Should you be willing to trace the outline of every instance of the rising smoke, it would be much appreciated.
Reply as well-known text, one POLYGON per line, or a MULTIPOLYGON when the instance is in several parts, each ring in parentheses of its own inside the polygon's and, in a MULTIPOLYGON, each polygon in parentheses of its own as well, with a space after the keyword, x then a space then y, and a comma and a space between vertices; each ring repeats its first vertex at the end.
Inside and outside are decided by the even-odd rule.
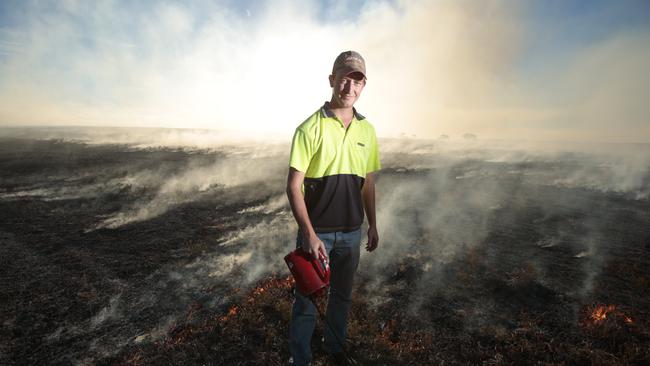
MULTIPOLYGON (((80 291, 76 296, 98 296, 102 303, 83 319, 59 323, 43 339, 51 343, 90 338, 66 360, 88 365, 129 345, 164 336, 194 302, 219 308, 233 301, 232 288, 246 288, 269 273, 286 273, 281 257, 294 246, 296 227, 283 195, 289 138, 294 127, 326 98, 330 57, 312 58, 310 62, 286 63, 287 56, 295 53, 335 55, 343 49, 355 48, 367 57, 369 73, 368 86, 358 106, 383 136, 452 137, 434 141, 418 139, 381 139, 383 168, 377 185, 381 247, 373 254, 364 253, 358 279, 368 290, 369 303, 377 305, 395 300, 390 292, 414 285, 415 295, 406 299, 406 308, 414 314, 431 305, 427 294, 453 294, 457 260, 471 256, 510 285, 519 273, 535 273, 532 281, 562 294, 586 298, 597 289, 599 276, 623 236, 613 225, 621 218, 647 222, 647 202, 650 196, 650 151, 647 145, 530 143, 534 140, 646 142, 650 132, 647 122, 648 64, 647 31, 626 29, 577 49, 534 75, 520 73, 538 31, 526 23, 527 4, 516 2, 425 1, 369 2, 343 26, 316 17, 312 2, 269 3, 241 14, 217 5, 197 12, 194 7, 168 3, 134 12, 115 2, 89 3, 69 1, 55 6, 27 3, 29 18, 20 29, 0 29, 0 123, 6 125, 181 126, 207 129, 123 129, 105 128, 0 129, 2 139, 20 138, 22 145, 3 168, 21 171, 20 163, 34 161, 32 138, 52 141, 52 148, 73 148, 61 158, 1 179, 0 201, 13 203, 38 201, 60 203, 59 214, 78 201, 97 215, 84 220, 83 234, 107 235, 163 221, 193 205, 209 204, 218 219, 202 228, 211 234, 209 248, 189 259, 175 256, 140 279, 119 281, 116 274, 106 273, 106 294, 80 291), (132 153, 133 160, 93 165, 103 153, 132 153), (514 138, 519 142, 485 142, 485 138, 514 138), (268 143, 269 135, 283 135, 282 143, 268 143), (460 141, 464 133, 479 136, 475 141, 460 141), (244 14, 251 14, 256 23, 247 23, 244 14), (296 108, 284 108, 288 97, 296 108), (513 250, 502 250, 504 239, 513 250), (414 262, 417 270, 403 273, 414 262)), ((22 253, 24 245, 8 233, 0 233, 4 250, 22 253)), ((489 304, 476 305, 475 314, 492 311, 489 304)), ((46 273, 60 273, 54 264, 39 268, 46 273)))
MULTIPOLYGON (((527 274, 533 282, 572 296, 588 297, 598 283, 598 276, 609 257, 616 255, 610 243, 617 240, 611 224, 621 212, 629 212, 625 202, 646 204, 650 190, 650 149, 645 145, 620 145, 615 149, 593 145, 568 145, 470 141, 384 140, 380 141, 383 166, 377 185, 380 246, 376 252, 363 254, 357 285, 364 286, 369 303, 377 306, 395 300, 390 292, 405 286, 414 286, 414 294, 406 299, 406 309, 414 314, 431 305, 430 293, 453 297, 455 266, 459 259, 469 256, 480 257, 474 261, 491 269, 504 284, 520 285, 527 274), (566 273, 557 274, 558 254, 575 281, 566 281, 566 273), (504 251, 499 241, 508 240, 512 251, 504 251), (607 210, 614 203, 618 209, 607 210)), ((188 259, 177 258, 155 269, 139 284, 107 277, 109 284, 104 303, 85 321, 60 325, 47 336, 48 342, 63 342, 83 334, 96 335, 117 325, 120 330, 98 339, 85 351, 100 357, 112 354, 127 344, 156 340, 178 321, 190 305, 199 302, 209 307, 222 307, 232 301, 232 288, 247 288, 270 273, 287 274, 282 258, 295 244, 296 227, 283 192, 289 144, 255 143, 185 147, 118 140, 111 142, 103 134, 100 145, 87 133, 77 131, 75 141, 56 140, 45 148, 63 151, 62 160, 52 159, 57 168, 48 173, 48 168, 11 176, 3 182, 2 201, 9 202, 25 199, 61 202, 94 202, 105 213, 90 220, 85 232, 106 235, 160 220, 164 223, 193 206, 215 211, 213 220, 200 220, 201 230, 214 233, 207 250, 188 259), (124 163, 116 164, 96 160, 109 152, 135 154, 124 163), (116 200, 124 203, 117 205, 100 206, 116 200), (78 164, 92 157, 93 164, 78 164)), ((481 319, 493 310, 494 305, 476 303, 473 319, 481 319)), ((129 132, 114 130, 112 136, 128 136, 129 132)), ((38 144, 23 149, 27 156, 38 144)))
MULTIPOLYGON (((239 136, 280 136, 287 139, 296 125, 329 96, 327 78, 333 57, 344 49, 357 49, 367 58, 369 82, 359 103, 359 111, 367 113, 383 137, 406 135, 432 139, 444 134, 458 140, 466 132, 480 137, 532 140, 647 142, 650 131, 645 118, 649 113, 645 100, 650 82, 645 69, 649 62, 648 33, 644 26, 626 25, 602 36, 567 43, 566 25, 549 15, 542 23, 534 14, 535 5, 516 1, 403 1, 370 1, 355 5, 329 1, 325 10, 318 1, 264 1, 247 9, 209 2, 194 4, 164 3, 139 6, 111 0, 100 4, 68 1, 55 5, 30 2, 8 7, 20 21, 0 31, 0 79, 0 124, 11 125, 153 126, 220 129, 239 136), (310 62, 286 62, 298 49, 301 55, 324 55, 308 58, 310 62), (279 109, 290 99, 292 107, 279 109)), ((576 21, 598 34, 604 15, 625 5, 598 4, 599 14, 586 13, 576 21)))

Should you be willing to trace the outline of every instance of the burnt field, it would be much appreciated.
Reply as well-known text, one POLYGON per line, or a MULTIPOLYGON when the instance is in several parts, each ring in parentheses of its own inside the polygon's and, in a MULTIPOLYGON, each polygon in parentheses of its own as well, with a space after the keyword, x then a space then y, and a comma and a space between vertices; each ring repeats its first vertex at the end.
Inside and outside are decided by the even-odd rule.
MULTIPOLYGON (((287 338, 293 284, 281 258, 294 246, 296 228, 284 195, 288 145, 243 144, 193 148, 78 139, 41 138, 4 134, 0 141, 0 365, 55 364, 145 365, 152 364, 279 365, 288 363, 287 338)), ((362 365, 435 364, 647 364, 650 360, 650 155, 648 146, 613 147, 613 153, 509 146, 384 140, 381 145, 383 167, 378 180, 380 247, 376 252, 362 254, 350 323, 348 348, 362 365)), ((328 365, 318 343, 322 329, 320 324, 313 340, 316 365, 328 365)))

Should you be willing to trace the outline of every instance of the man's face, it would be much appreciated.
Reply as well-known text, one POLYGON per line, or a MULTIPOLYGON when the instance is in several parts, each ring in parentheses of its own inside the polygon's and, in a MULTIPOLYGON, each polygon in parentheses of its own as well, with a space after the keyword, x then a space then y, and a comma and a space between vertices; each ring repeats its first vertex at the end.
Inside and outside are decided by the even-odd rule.
POLYGON ((363 74, 356 72, 354 72, 347 75, 343 75, 339 74, 335 75, 330 75, 329 79, 331 87, 333 88, 332 95, 332 101, 338 108, 351 108, 359 97, 366 83, 363 74))

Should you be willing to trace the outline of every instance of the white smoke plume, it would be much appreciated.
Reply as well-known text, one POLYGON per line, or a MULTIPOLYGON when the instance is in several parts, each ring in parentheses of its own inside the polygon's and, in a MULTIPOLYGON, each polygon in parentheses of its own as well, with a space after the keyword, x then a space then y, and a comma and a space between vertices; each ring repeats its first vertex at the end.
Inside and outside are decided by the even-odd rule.
MULTIPOLYGON (((0 30, 0 79, 0 123, 6 126, 63 125, 177 127, 220 130, 220 138, 290 136, 293 128, 330 96, 326 78, 334 57, 344 49, 357 49, 367 58, 368 84, 358 106, 378 128, 381 137, 412 136, 431 139, 445 134, 455 140, 468 133, 483 138, 571 141, 648 142, 648 77, 645 69, 650 59, 647 24, 636 23, 605 31, 601 21, 608 11, 626 7, 617 3, 596 3, 597 13, 586 12, 575 20, 600 37, 586 37, 585 42, 569 41, 563 32, 569 31, 559 18, 536 18, 537 5, 518 1, 494 0, 484 2, 403 0, 395 1, 331 2, 307 1, 261 1, 255 5, 223 2, 132 4, 118 1, 94 2, 67 1, 55 4, 25 2, 6 7, 19 21, 0 30), (279 108, 289 97, 294 108, 279 108), (296 60, 297 49, 300 55, 320 55, 296 60)), ((187 140, 181 131, 169 131, 170 139, 187 140)))

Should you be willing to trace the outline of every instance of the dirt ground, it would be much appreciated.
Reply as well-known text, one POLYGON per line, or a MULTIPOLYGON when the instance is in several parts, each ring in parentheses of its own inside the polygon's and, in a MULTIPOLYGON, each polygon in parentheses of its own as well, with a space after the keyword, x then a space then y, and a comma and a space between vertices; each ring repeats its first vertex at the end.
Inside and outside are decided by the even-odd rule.
MULTIPOLYGON (((0 365, 84 364, 287 365, 287 339, 293 284, 281 259, 293 246, 295 226, 283 198, 286 156, 226 149, 201 150, 146 148, 56 140, 0 139, 0 365)), ((490 163, 469 158, 443 167, 418 163, 426 156, 387 153, 378 184, 378 203, 390 208, 378 216, 387 223, 378 252, 363 255, 355 286, 347 346, 351 355, 362 365, 568 364, 637 365, 650 364, 650 201, 624 192, 536 182, 574 168, 575 160, 531 163, 511 162, 490 163)), ((313 339, 314 365, 331 365, 319 345, 323 324, 319 324, 313 339)))

